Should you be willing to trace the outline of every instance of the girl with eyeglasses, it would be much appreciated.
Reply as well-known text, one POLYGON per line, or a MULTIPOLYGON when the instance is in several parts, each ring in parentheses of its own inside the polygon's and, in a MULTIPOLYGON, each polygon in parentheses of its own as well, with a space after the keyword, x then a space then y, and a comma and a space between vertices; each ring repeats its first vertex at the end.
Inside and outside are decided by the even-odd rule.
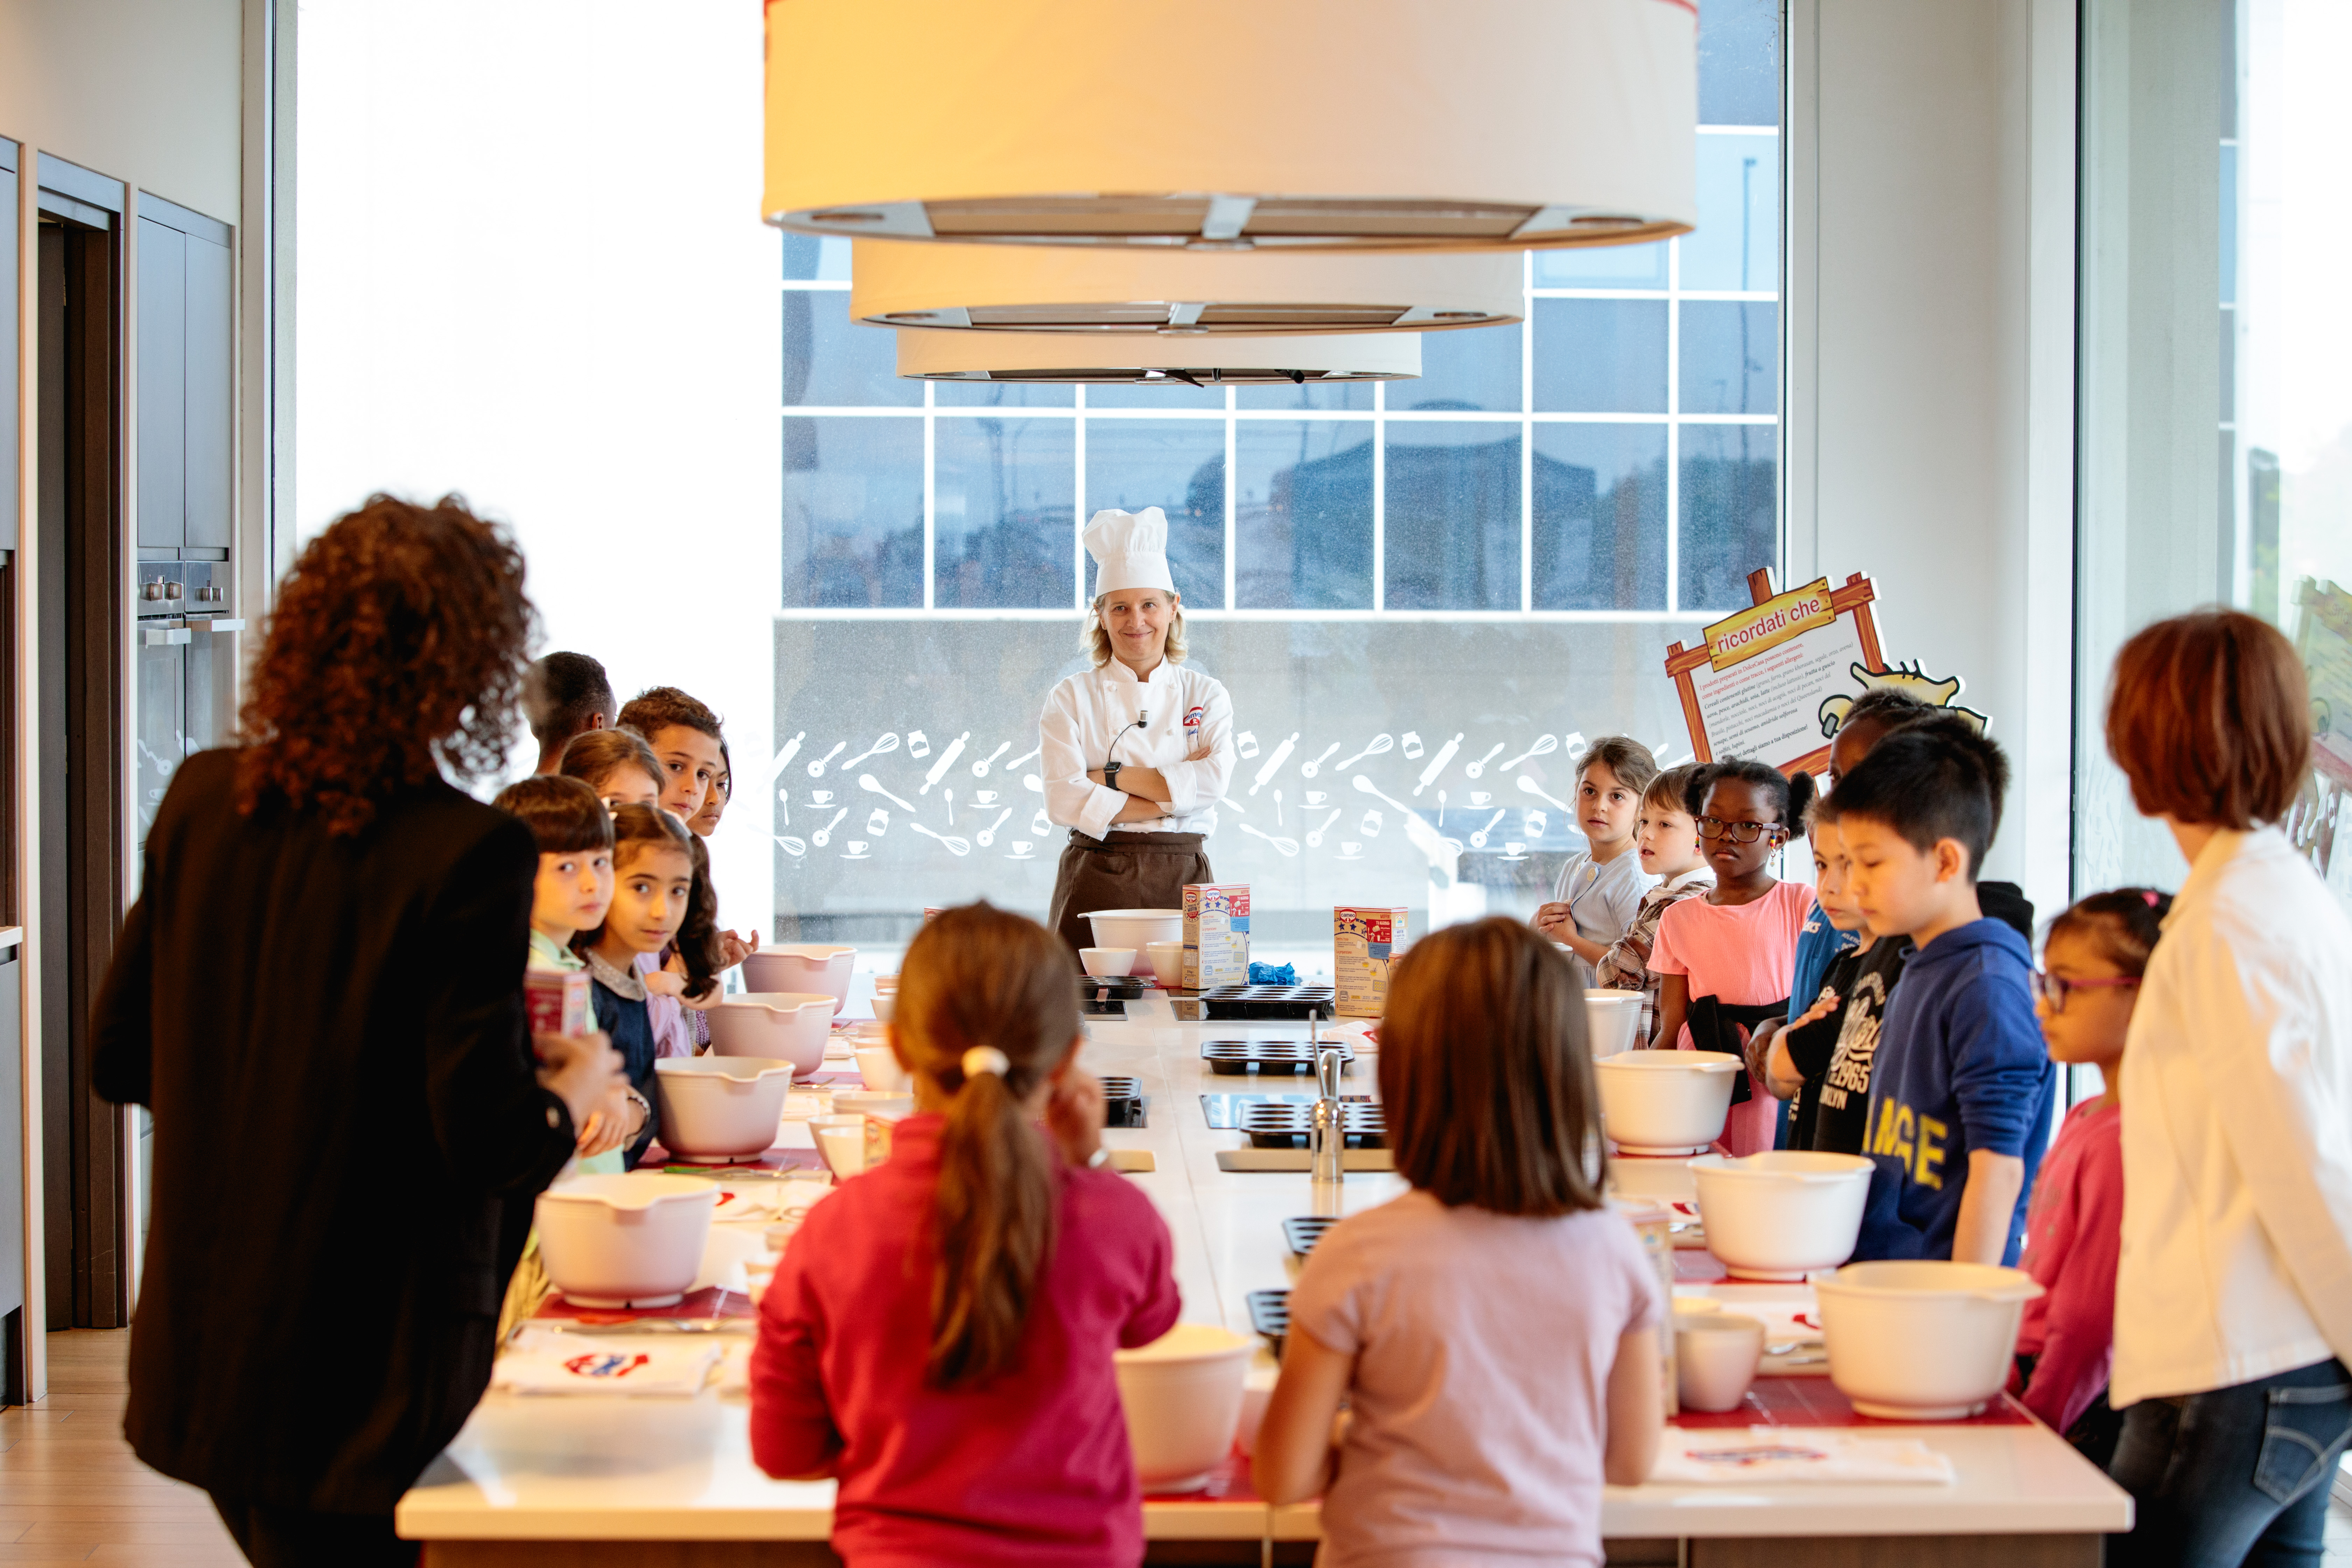
POLYGON ((2097 1068, 2105 1090, 2069 1111, 2047 1155, 2029 1207, 2022 1266, 2047 1291, 2024 1308, 2012 1385, 2029 1409, 2103 1468, 2111 1458, 2122 1422, 2106 1400, 2124 1194, 2119 1070, 2137 993, 2171 899, 2151 889, 2125 888, 2086 896, 2054 919, 2044 941, 2042 968, 2032 976, 2041 1030, 2053 1062, 2097 1068))
MULTIPOLYGON (((1774 878, 1771 855, 1785 844, 1812 797, 1811 776, 1801 772, 1792 779, 1759 761, 1733 759, 1696 771, 1685 796, 1699 833, 1702 853, 1717 879, 1712 890, 1671 906, 1660 921, 1649 967, 1660 974, 1658 1045, 1667 1047, 1714 1050, 1745 1056, 1751 1034, 1761 1022, 1785 1018, 1799 933, 1815 904, 1811 887, 1774 878)), ((1735 1156, 1772 1149, 1780 1106, 1752 1068, 1738 1075, 1722 1144, 1735 1156)))

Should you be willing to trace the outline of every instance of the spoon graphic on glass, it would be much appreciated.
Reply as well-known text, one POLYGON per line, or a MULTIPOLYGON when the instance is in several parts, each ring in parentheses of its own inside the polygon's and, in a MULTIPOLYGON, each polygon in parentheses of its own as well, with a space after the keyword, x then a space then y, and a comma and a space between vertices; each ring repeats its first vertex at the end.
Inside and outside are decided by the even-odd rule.
POLYGON ((1353 786, 1360 792, 1371 795, 1398 810, 1410 813, 1412 808, 1404 803, 1386 795, 1364 775, 1359 774, 1353 778, 1353 786))
POLYGON ((1272 845, 1286 857, 1295 857, 1298 852, 1299 847, 1296 840, 1269 834, 1249 824, 1240 824, 1243 832, 1263 839, 1272 845))
POLYGON ((871 773, 861 774, 858 781, 862 788, 883 795, 906 811, 912 812, 917 809, 913 804, 899 797, 883 786, 871 773))
POLYGON ((1524 791, 1537 796, 1555 807, 1572 815, 1572 809, 1564 802, 1549 795, 1532 777, 1522 775, 1517 781, 1518 786, 1524 791))

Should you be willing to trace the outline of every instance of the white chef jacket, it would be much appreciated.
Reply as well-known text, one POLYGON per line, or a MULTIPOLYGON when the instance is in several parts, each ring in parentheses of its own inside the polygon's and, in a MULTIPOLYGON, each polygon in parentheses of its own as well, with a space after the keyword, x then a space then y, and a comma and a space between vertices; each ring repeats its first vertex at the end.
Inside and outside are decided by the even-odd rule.
POLYGON ((2216 834, 2200 852, 2167 918, 2140 988, 2120 1069, 2125 1194, 2110 1401, 2117 1409, 2144 1398, 2210 1392, 2336 1357, 2352 1364, 2352 924, 2311 868, 2275 828, 2216 834))
POLYGON ((1171 788, 1167 816, 1119 824, 1119 832, 1213 833, 1217 824, 1216 805, 1223 798, 1236 764, 1231 699, 1221 682, 1199 670, 1164 659, 1140 682, 1128 667, 1114 658, 1100 668, 1067 677, 1052 689, 1041 713, 1041 771, 1048 818, 1097 838, 1108 832, 1126 795, 1089 781, 1087 773, 1102 768, 1116 735, 1118 761, 1159 769, 1171 788), (1183 760, 1205 742, 1213 754, 1198 763, 1183 760), (1143 729, 1130 729, 1139 712, 1149 712, 1143 729))

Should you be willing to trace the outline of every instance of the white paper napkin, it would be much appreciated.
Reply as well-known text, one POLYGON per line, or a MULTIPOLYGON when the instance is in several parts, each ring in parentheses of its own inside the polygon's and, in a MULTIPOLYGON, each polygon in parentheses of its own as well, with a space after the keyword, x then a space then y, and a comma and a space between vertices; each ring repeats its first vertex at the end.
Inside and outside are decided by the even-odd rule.
POLYGON ((651 1335, 605 1339, 527 1329, 495 1363, 491 1388, 523 1394, 687 1397, 698 1394, 722 1356, 723 1347, 706 1338, 677 1340, 651 1335))
POLYGON ((1757 1426, 1742 1430, 1682 1430, 1670 1427, 1651 1481, 1673 1485, 1735 1484, 1746 1486, 1771 1482, 1956 1484, 1957 1471, 1949 1458, 1915 1438, 1865 1438, 1833 1429, 1757 1426))

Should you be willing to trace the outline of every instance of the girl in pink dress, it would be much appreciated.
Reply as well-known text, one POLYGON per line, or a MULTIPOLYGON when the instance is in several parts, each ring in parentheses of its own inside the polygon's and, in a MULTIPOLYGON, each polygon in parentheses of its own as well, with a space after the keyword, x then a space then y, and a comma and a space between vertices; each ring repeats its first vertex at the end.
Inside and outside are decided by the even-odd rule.
MULTIPOLYGON (((1696 770, 1686 797, 1717 883, 1705 896, 1686 899, 1668 908, 1660 921, 1649 967, 1660 975, 1658 1041, 1676 1048, 1722 1050, 1743 1055, 1750 1033, 1759 1021, 1784 1016, 1798 935, 1815 901, 1810 886, 1779 881, 1769 871, 1771 853, 1785 843, 1812 795, 1811 776, 1801 773, 1793 781, 1759 761, 1730 760, 1696 770)), ((1738 1156, 1772 1148, 1779 1105, 1753 1069, 1739 1075, 1722 1142, 1738 1156)))

